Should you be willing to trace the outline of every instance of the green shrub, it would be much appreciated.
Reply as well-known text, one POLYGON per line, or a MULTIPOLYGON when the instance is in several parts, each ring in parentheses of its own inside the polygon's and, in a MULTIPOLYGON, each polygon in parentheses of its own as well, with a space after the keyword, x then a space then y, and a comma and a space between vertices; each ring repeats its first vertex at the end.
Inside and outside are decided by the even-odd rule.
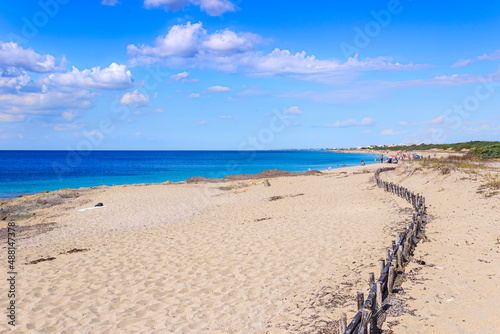
POLYGON ((475 152, 479 157, 488 158, 500 158, 500 144, 494 144, 492 145, 491 145, 479 147, 475 150, 475 152))

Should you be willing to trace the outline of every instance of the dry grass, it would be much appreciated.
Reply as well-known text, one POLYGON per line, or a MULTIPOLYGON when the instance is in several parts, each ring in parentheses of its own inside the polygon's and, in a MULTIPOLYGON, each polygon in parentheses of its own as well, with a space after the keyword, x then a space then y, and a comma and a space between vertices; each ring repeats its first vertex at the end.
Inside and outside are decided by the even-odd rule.
POLYGON ((496 174, 487 173, 484 177, 485 181, 485 183, 478 187, 478 193, 483 194, 484 197, 491 197, 497 195, 500 188, 500 175, 496 174))
POLYGON ((487 163, 487 159, 483 159, 472 155, 465 155, 463 156, 452 156, 445 158, 433 158, 429 159, 417 160, 417 161, 421 166, 423 168, 429 168, 433 169, 438 170, 444 175, 449 174, 453 170, 461 170, 467 173, 472 174, 478 174, 478 169, 484 169, 487 163))
POLYGON ((488 173, 488 174, 485 175, 485 179, 486 183, 480 186, 483 188, 487 188, 491 189, 496 190, 500 189, 500 175, 488 173))

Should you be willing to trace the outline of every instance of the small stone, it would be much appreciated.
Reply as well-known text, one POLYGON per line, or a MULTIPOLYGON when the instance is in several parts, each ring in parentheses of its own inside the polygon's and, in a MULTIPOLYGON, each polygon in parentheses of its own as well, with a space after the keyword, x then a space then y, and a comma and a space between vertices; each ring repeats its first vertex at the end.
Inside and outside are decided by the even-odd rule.
POLYGON ((96 207, 102 207, 103 205, 103 203, 99 203, 94 206, 96 207))

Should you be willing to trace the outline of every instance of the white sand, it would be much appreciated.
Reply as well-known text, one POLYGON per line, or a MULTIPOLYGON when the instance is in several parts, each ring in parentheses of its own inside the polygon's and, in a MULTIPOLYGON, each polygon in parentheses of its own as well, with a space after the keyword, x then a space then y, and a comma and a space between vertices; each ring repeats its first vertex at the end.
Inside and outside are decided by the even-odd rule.
MULTIPOLYGON (((19 225, 56 223, 57 229, 21 241, 18 253, 19 324, 15 333, 276 333, 305 332, 328 326, 346 311, 349 321, 356 312, 355 291, 368 291, 368 272, 378 272, 378 261, 391 241, 408 223, 408 203, 375 187, 372 172, 379 164, 332 171, 324 175, 270 179, 271 187, 265 187, 262 180, 212 184, 181 184, 107 187, 81 192, 81 196, 39 212, 19 225), (107 208, 78 212, 99 202, 107 208), (57 259, 34 264, 27 263, 48 256, 57 259), (75 248, 88 250, 83 252, 65 253, 75 248), (232 190, 218 189, 230 185, 232 190), (283 197, 271 201, 272 196, 283 197)), ((422 285, 405 283, 414 299, 408 307, 418 309, 418 317, 403 316, 393 330, 403 333, 460 333, 472 333, 471 329, 485 319, 477 315, 486 309, 490 326, 498 326, 499 310, 492 303, 498 299, 498 247, 494 240, 498 233, 498 197, 483 199, 467 186, 437 179, 426 180, 425 176, 406 179, 390 171, 382 177, 393 177, 410 188, 420 188, 426 195, 431 214, 438 216, 429 226, 430 243, 418 245, 416 256, 446 269, 440 271, 427 266, 419 272, 432 280, 422 285), (443 194, 450 194, 450 204, 439 209, 437 204, 447 204, 443 194), (432 296, 442 295, 441 305, 432 296)), ((2 283, 0 292, 4 297, 6 285, 2 283)), ((8 329, 3 321, 0 330, 8 329)))

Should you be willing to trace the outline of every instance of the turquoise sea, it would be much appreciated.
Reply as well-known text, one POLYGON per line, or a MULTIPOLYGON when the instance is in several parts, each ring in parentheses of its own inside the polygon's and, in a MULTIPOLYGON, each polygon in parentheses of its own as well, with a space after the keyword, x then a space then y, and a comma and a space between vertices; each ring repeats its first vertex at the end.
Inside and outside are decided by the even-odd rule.
POLYGON ((170 181, 184 181, 190 177, 197 176, 220 178, 231 174, 254 173, 277 168, 283 170, 298 172, 313 170, 322 170, 339 167, 344 163, 348 166, 359 165, 362 159, 367 163, 374 163, 374 154, 359 154, 337 153, 322 151, 0 151, 0 198, 12 198, 20 195, 60 189, 120 184, 155 183, 170 181))

